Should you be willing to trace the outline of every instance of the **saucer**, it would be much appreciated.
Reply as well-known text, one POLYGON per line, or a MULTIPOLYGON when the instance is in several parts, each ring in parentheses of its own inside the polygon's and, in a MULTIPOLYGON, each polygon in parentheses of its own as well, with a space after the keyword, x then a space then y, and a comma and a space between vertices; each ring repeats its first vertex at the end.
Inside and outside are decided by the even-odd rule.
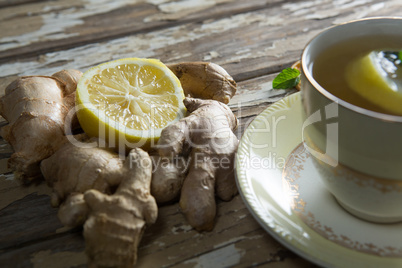
POLYGON ((254 119, 245 132, 240 142, 236 159, 236 178, 240 194, 251 213, 264 229, 284 245, 303 257, 319 265, 327 267, 401 267, 402 259, 402 223, 392 224, 377 224, 358 219, 345 211, 325 188, 312 162, 311 157, 302 144, 302 110, 300 93, 295 93, 272 105, 254 119))

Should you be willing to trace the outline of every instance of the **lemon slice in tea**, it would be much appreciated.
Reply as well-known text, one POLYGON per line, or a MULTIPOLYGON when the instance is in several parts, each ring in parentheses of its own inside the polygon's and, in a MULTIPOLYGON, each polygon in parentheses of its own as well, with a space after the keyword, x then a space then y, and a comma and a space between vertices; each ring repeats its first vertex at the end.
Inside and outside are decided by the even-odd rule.
POLYGON ((358 94, 370 102, 393 114, 402 115, 402 70, 401 61, 398 56, 398 52, 378 51, 373 51, 368 54, 355 60, 348 65, 346 69, 346 80, 349 86, 358 94))
POLYGON ((77 86, 76 101, 77 115, 81 126, 87 135, 103 138, 112 147, 128 148, 139 147, 147 149, 155 145, 161 135, 161 130, 169 124, 185 116, 185 108, 183 103, 184 95, 183 90, 177 77, 171 72, 169 68, 159 61, 154 59, 127 58, 100 64, 84 73, 77 86))

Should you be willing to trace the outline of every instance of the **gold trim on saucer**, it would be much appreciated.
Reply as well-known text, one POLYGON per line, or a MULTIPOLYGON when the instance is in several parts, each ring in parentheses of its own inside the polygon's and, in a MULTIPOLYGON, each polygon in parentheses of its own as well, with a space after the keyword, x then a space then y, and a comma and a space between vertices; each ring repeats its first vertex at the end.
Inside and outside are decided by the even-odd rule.
POLYGON ((397 248, 390 246, 379 247, 372 243, 366 243, 352 240, 351 238, 345 235, 335 233, 332 227, 322 224, 311 211, 306 210, 307 203, 304 201, 300 193, 300 188, 297 180, 301 178, 301 173, 304 169, 305 163, 311 156, 302 143, 301 143, 288 155, 282 175, 282 181, 284 188, 284 192, 290 200, 291 209, 301 220, 317 233, 325 238, 342 246, 358 251, 374 255, 386 257, 402 257, 402 248, 397 248))

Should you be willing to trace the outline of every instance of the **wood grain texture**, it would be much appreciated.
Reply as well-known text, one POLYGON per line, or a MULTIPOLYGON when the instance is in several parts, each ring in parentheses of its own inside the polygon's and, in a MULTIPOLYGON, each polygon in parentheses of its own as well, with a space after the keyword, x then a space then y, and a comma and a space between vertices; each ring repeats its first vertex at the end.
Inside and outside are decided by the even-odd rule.
MULTIPOLYGON (((189 226, 180 212, 177 204, 165 206, 160 209, 158 221, 146 230, 139 249, 139 258, 137 267, 193 267, 198 264, 202 267, 211 267, 248 266, 252 263, 257 266, 277 263, 284 267, 315 267, 308 262, 295 255, 290 251, 282 246, 264 231, 245 208, 239 195, 230 202, 219 202, 218 207, 218 214, 215 227, 213 232, 199 233, 189 226)), ((80 229, 73 229, 30 243, 0 253, 0 264, 4 267, 86 267, 86 262, 84 242, 80 229)))
MULTIPOLYGON (((402 5, 399 0, 380 1, 376 0, 353 1, 349 0, 272 1, 252 0, 247 1, 213 0, 204 1, 192 0, 169 1, 165 0, 118 1, 72 0, 40 1, 28 0, 7 1, 0 0, 0 96, 11 81, 22 75, 49 75, 61 69, 73 68, 83 71, 102 62, 125 57, 153 57, 168 63, 187 61, 212 61, 223 66, 239 83, 238 91, 229 104, 241 123, 235 133, 239 138, 255 116, 272 104, 296 90, 272 90, 272 80, 279 71, 299 59, 302 49, 311 38, 324 29, 333 25, 354 19, 372 16, 402 16, 402 5)), ((231 202, 218 202, 218 214, 213 232, 197 233, 187 224, 176 203, 160 207, 158 220, 156 224, 148 228, 140 245, 138 267, 250 267, 315 267, 282 246, 260 227, 248 211, 240 197, 236 196, 231 202)), ((51 207, 49 199, 50 189, 44 184, 25 186, 14 180, 5 162, 12 152, 9 145, 0 139, 0 229, 0 267, 86 267, 82 230, 63 228, 57 218, 57 209, 51 207)))
POLYGON ((3 8, 13 6, 21 5, 29 3, 44 1, 45 0, 0 0, 0 8, 3 8))
POLYGON ((211 18, 221 17, 269 6, 277 2, 284 2, 279 0, 269 1, 254 0, 248 1, 220 0, 208 1, 192 1, 189 6, 187 1, 179 1, 172 4, 168 1, 136 0, 138 1, 126 0, 113 1, 103 0, 56 0, 58 1, 41 2, 4 8, 0 12, 0 23, 4 24, 6 30, 0 33, 0 58, 10 59, 28 55, 32 55, 51 50, 58 50, 98 41, 110 40, 118 37, 141 33, 149 32, 159 28, 180 24, 191 21, 201 21, 211 18))
POLYGON ((97 64, 114 59, 129 57, 152 57, 160 59, 166 63, 200 60, 213 61, 225 67, 232 76, 238 81, 276 72, 288 66, 300 57, 302 49, 309 40, 324 28, 355 18, 361 17, 383 15, 402 15, 402 8, 398 0, 394 0, 375 4, 375 1, 360 1, 339 7, 335 5, 331 0, 309 2, 310 6, 304 6, 299 3, 288 3, 267 8, 256 11, 237 14, 228 17, 206 20, 202 23, 194 22, 127 36, 103 42, 90 44, 60 51, 47 53, 34 57, 17 60, 9 60, 0 67, 0 77, 20 75, 45 74, 51 74, 63 68, 75 68, 84 71, 97 64), (338 10, 339 15, 328 14, 328 10, 338 10))

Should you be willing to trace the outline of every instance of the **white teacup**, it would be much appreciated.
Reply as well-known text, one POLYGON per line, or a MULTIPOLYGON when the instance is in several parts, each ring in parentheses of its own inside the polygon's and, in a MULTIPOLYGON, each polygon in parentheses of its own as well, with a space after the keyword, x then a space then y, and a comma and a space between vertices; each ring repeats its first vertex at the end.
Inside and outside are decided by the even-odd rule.
POLYGON ((389 115, 368 110, 357 106, 338 98, 319 85, 313 76, 313 65, 320 53, 330 46, 357 36, 386 35, 397 35, 402 36, 402 18, 369 18, 341 24, 325 30, 308 43, 303 52, 301 62, 302 75, 301 80, 301 89, 304 117, 305 121, 303 133, 306 148, 309 150, 326 186, 344 208, 358 217, 375 222, 394 222, 402 220, 402 116, 389 115))

